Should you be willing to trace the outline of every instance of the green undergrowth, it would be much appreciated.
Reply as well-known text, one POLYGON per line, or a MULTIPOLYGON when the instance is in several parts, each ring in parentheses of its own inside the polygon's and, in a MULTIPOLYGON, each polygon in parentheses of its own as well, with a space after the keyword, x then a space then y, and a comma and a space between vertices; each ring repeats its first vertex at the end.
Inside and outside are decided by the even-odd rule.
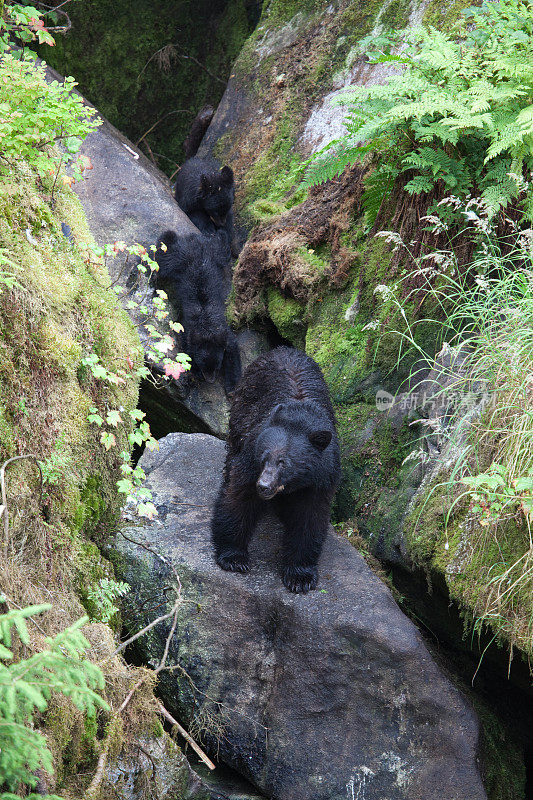
MULTIPOLYGON (((474 279, 451 272, 431 294, 445 296, 448 306, 441 333, 448 385, 440 398, 449 402, 448 420, 441 412, 438 429, 439 453, 415 502, 405 528, 405 542, 410 558, 429 572, 443 575, 451 595, 465 610, 475 628, 488 627, 499 642, 533 656, 533 575, 531 525, 533 509, 533 436, 530 407, 531 366, 533 358, 531 323, 533 312, 533 292, 529 230, 500 236, 485 218, 477 218, 483 232, 482 243, 470 266, 474 279)), ((426 354, 426 362, 442 372, 442 368, 426 354)))
MULTIPOLYGON (((89 537, 98 538, 116 524, 120 507, 116 486, 119 461, 114 451, 106 452, 87 417, 95 401, 128 410, 136 408, 138 392, 136 370, 142 363, 142 349, 136 332, 110 287, 109 274, 97 264, 87 262, 80 244, 92 242, 83 210, 75 194, 59 180, 52 191, 53 175, 42 180, 22 161, 0 178, 0 462, 29 453, 38 459, 43 475, 42 494, 34 457, 14 462, 6 467, 9 537, 3 537, 0 583, 9 608, 53 601, 52 609, 44 614, 39 627, 30 626, 32 652, 42 649, 44 641, 41 631, 53 636, 83 615, 89 591, 103 577, 112 577, 112 570, 89 537), (94 381, 82 367, 82 358, 96 352, 102 364, 123 376, 117 386, 104 386, 94 381), (70 227, 74 243, 68 243, 60 224, 70 227)), ((80 797, 94 772, 106 721, 85 720, 64 698, 56 697, 41 727, 54 756, 55 790, 67 798, 80 797)), ((104 668, 106 698, 120 704, 131 681, 130 670, 112 655, 115 644, 110 628, 93 622, 83 628, 90 643, 89 658, 94 661, 110 656, 104 668)), ((141 730, 153 720, 143 691, 132 707, 141 730)), ((121 450, 128 447, 127 441, 120 441, 121 450)), ((120 742, 129 740, 125 731, 120 742)))

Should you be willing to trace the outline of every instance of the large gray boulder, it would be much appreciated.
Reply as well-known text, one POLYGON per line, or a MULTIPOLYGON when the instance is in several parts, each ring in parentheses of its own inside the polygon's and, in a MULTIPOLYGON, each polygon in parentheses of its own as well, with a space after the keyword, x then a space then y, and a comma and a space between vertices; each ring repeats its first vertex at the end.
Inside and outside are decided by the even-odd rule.
MULTIPOLYGON (((159 513, 157 520, 137 526, 129 524, 107 544, 119 573, 132 587, 124 615, 130 632, 138 630, 173 601, 171 562, 180 574, 182 600, 177 627, 170 648, 170 662, 177 666, 162 679, 160 688, 166 704, 193 732, 201 731, 205 745, 274 800, 435 800, 487 800, 477 763, 479 728, 473 710, 432 659, 418 630, 398 608, 390 592, 349 543, 330 532, 321 561, 319 589, 305 596, 289 594, 280 582, 279 533, 273 520, 264 520, 252 542, 252 571, 245 576, 222 572, 212 558, 208 523, 225 456, 223 443, 204 434, 172 434, 161 441, 159 452, 146 454, 141 461, 159 513)), ((139 640, 139 654, 145 662, 160 657, 169 628, 161 625, 139 640)))
MULTIPOLYGON (((74 184, 73 188, 80 199, 89 223, 90 230, 96 241, 101 246, 121 239, 129 245, 137 242, 145 246, 155 243, 161 232, 170 227, 180 235, 197 232, 196 228, 174 201, 168 179, 139 149, 98 113, 102 124, 87 136, 79 152, 91 159, 92 169, 84 173, 84 180, 74 184)), ((50 79, 64 80, 59 73, 47 65, 47 73, 50 79)), ((114 263, 120 263, 118 258, 114 263)))

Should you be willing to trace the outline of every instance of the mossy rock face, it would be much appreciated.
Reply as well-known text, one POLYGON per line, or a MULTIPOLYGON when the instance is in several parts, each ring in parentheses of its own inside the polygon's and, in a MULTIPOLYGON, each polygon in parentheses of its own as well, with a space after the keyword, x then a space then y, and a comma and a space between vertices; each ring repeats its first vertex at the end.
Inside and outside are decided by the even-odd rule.
POLYGON ((302 348, 305 336, 305 324, 303 318, 305 307, 301 304, 290 298, 285 297, 278 291, 271 286, 267 291, 267 303, 268 313, 278 332, 283 338, 289 341, 296 347, 302 348))
MULTIPOLYGON (((115 454, 107 454, 99 443, 96 429, 88 421, 89 407, 102 402, 101 390, 92 378, 84 380, 80 369, 82 357, 94 352, 109 370, 120 370, 129 358, 134 365, 140 363, 141 351, 139 340, 126 314, 118 307, 116 297, 109 289, 110 277, 96 265, 86 265, 82 251, 68 242, 62 231, 61 222, 70 226, 76 242, 92 242, 78 199, 68 188, 55 186, 54 212, 50 208, 49 190, 22 169, 6 177, 0 175, 0 249, 10 254, 9 269, 16 277, 14 288, 0 287, 0 393, 1 423, 4 433, 0 446, 2 460, 24 452, 34 452, 42 464, 46 502, 55 521, 77 534, 83 530, 95 530, 107 514, 116 514, 118 510, 114 472, 115 454)), ((110 407, 134 408, 137 400, 137 381, 130 372, 118 387, 104 389, 110 407)), ((21 478, 36 472, 31 462, 24 462, 13 470, 21 478)), ((125 432, 116 434, 118 447, 127 445, 125 432)))

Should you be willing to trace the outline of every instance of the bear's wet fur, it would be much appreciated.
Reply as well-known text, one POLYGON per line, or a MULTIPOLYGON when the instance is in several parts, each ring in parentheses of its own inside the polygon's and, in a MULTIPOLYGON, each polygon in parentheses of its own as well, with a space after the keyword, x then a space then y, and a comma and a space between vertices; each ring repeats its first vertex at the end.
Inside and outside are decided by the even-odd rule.
POLYGON ((231 252, 227 234, 223 229, 210 236, 206 236, 198 233, 191 233, 180 237, 175 231, 167 230, 159 239, 155 259, 160 267, 155 276, 157 285, 166 286, 178 298, 178 290, 177 281, 189 265, 197 264, 199 261, 208 262, 217 267, 220 278, 220 292, 226 296, 231 278, 231 252), (161 244, 165 245, 167 251, 161 250, 161 244))
POLYGON ((184 330, 180 346, 191 358, 191 373, 212 383, 218 376, 222 378, 225 390, 228 394, 233 391, 241 376, 240 355, 235 335, 228 325, 226 318, 225 300, 227 292, 224 268, 228 261, 229 247, 225 233, 208 237, 195 234, 180 237, 173 231, 166 231, 160 238, 155 258, 158 263, 157 283, 167 287, 170 296, 177 300, 181 308, 181 320, 184 330), (161 242, 166 246, 166 252, 161 247, 161 242))
POLYGON ((220 167, 214 159, 208 158, 193 157, 184 163, 177 175, 175 187, 175 198, 179 206, 199 230, 205 234, 212 234, 221 229, 226 231, 230 245, 234 237, 233 206, 235 191, 233 170, 228 166, 220 167))
POLYGON ((334 413, 328 389, 319 367, 310 357, 295 349, 281 346, 259 357, 246 369, 233 397, 224 475, 212 517, 212 540, 217 562, 224 570, 246 572, 249 568, 248 544, 260 516, 269 508, 278 516, 283 526, 283 583, 292 592, 306 592, 316 587, 318 579, 317 564, 329 526, 331 502, 340 479, 340 458, 334 413))

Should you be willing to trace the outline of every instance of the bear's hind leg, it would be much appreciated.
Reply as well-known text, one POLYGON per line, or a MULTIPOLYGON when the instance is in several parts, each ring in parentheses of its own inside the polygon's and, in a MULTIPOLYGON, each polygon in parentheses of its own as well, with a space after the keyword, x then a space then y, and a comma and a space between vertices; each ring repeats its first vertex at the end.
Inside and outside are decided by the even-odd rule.
POLYGON ((283 547, 283 560, 284 566, 282 576, 283 583, 291 591, 297 593, 305 593, 317 587, 318 573, 317 565, 328 530, 330 514, 330 504, 327 499, 317 496, 314 492, 293 493, 280 499, 278 513, 284 528, 283 547))
POLYGON ((248 545, 260 512, 260 501, 251 494, 240 493, 236 498, 229 496, 227 485, 223 483, 216 501, 212 521, 212 538, 217 564, 223 569, 228 571, 247 572, 249 568, 248 545))

